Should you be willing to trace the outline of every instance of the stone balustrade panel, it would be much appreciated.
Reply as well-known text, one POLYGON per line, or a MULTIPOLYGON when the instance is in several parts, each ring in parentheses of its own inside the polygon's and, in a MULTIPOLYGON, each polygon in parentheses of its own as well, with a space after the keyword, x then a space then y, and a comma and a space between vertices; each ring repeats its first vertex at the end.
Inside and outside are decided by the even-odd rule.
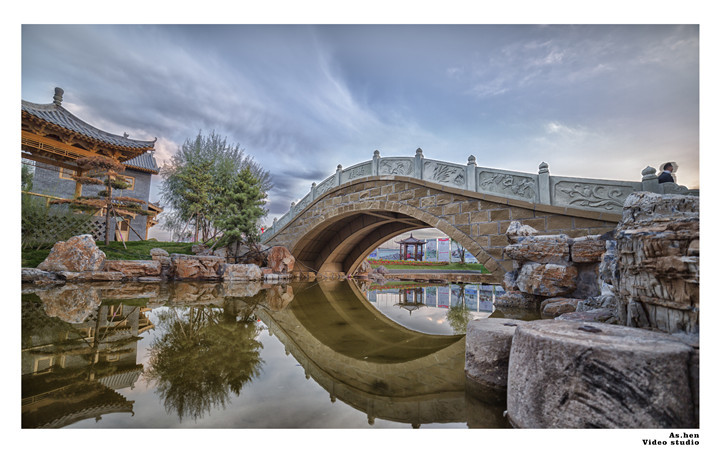
POLYGON ((537 202, 538 187, 537 176, 533 174, 499 170, 487 168, 476 168, 476 184, 475 191, 482 193, 493 194, 516 199, 524 200, 532 202, 537 202))

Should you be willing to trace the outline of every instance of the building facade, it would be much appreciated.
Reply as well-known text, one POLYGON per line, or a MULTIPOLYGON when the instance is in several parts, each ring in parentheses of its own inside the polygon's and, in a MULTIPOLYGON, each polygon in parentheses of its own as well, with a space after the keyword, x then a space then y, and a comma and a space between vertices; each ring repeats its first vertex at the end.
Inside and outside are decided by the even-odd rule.
MULTIPOLYGON (((114 195, 135 198, 143 201, 143 209, 151 211, 149 215, 135 215, 128 219, 112 217, 110 227, 110 240, 147 240, 149 229, 157 223, 157 216, 163 209, 149 201, 152 175, 160 172, 153 154, 155 141, 131 140, 127 134, 117 135, 103 131, 78 118, 62 106, 63 89, 57 88, 51 104, 36 104, 22 100, 22 158, 34 166, 33 184, 29 194, 50 199, 72 199, 81 196, 95 196, 103 186, 83 186, 74 180, 73 176, 87 176, 75 163, 80 158, 100 155, 113 158, 121 162, 127 169, 121 174, 130 185, 126 190, 114 190, 114 195)), ((104 208, 96 213, 95 223, 105 223, 105 212, 104 208)), ((96 240, 104 238, 104 227, 91 230, 96 240)))

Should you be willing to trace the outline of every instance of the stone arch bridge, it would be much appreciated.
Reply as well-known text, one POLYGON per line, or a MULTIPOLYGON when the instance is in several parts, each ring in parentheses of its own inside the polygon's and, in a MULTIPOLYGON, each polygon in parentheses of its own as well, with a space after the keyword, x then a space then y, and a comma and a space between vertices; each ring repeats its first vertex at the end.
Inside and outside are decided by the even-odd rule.
POLYGON ((373 159, 344 169, 339 164, 335 173, 318 184, 313 183, 310 191, 299 202, 291 204, 290 210, 261 235, 261 241, 268 245, 281 245, 287 247, 304 269, 319 272, 342 272, 350 275, 375 247, 401 233, 428 227, 436 228, 461 244, 493 274, 490 279, 499 281, 513 263, 503 258, 503 249, 508 243, 505 233, 511 221, 517 220, 547 234, 563 233, 573 237, 602 233, 612 230, 621 219, 623 202, 630 193, 637 191, 650 191, 660 193, 689 193, 688 188, 671 183, 658 184, 656 170, 648 166, 642 172, 642 180, 638 182, 550 176, 547 163, 541 163, 537 174, 478 167, 474 157, 470 156, 466 165, 426 159, 419 148, 414 157, 380 157, 379 151, 375 151, 373 159))

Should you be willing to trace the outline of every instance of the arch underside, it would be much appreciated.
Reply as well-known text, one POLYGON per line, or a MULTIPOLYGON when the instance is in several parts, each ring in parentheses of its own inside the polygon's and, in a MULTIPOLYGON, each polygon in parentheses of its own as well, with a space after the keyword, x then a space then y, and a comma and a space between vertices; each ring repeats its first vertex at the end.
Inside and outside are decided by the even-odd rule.
POLYGON ((384 211, 364 211, 352 213, 346 216, 333 218, 316 227, 308 234, 299 240, 292 251, 297 260, 304 266, 314 271, 321 272, 344 272, 348 274, 352 273, 367 255, 384 242, 399 234, 418 229, 433 227, 406 214, 384 211))

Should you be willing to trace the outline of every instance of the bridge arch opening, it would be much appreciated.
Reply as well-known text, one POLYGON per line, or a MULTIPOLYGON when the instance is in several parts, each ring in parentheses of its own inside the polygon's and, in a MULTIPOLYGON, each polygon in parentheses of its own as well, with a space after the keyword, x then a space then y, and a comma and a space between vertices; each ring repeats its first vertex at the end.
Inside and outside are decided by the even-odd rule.
POLYGON ((470 237, 446 221, 405 204, 387 202, 380 208, 373 209, 363 205, 347 206, 340 212, 335 215, 318 216, 317 220, 304 225, 302 233, 291 250, 300 266, 315 272, 343 272, 351 275, 367 256, 382 244, 400 234, 426 228, 435 228, 462 246, 491 272, 505 273, 502 266, 470 237))

